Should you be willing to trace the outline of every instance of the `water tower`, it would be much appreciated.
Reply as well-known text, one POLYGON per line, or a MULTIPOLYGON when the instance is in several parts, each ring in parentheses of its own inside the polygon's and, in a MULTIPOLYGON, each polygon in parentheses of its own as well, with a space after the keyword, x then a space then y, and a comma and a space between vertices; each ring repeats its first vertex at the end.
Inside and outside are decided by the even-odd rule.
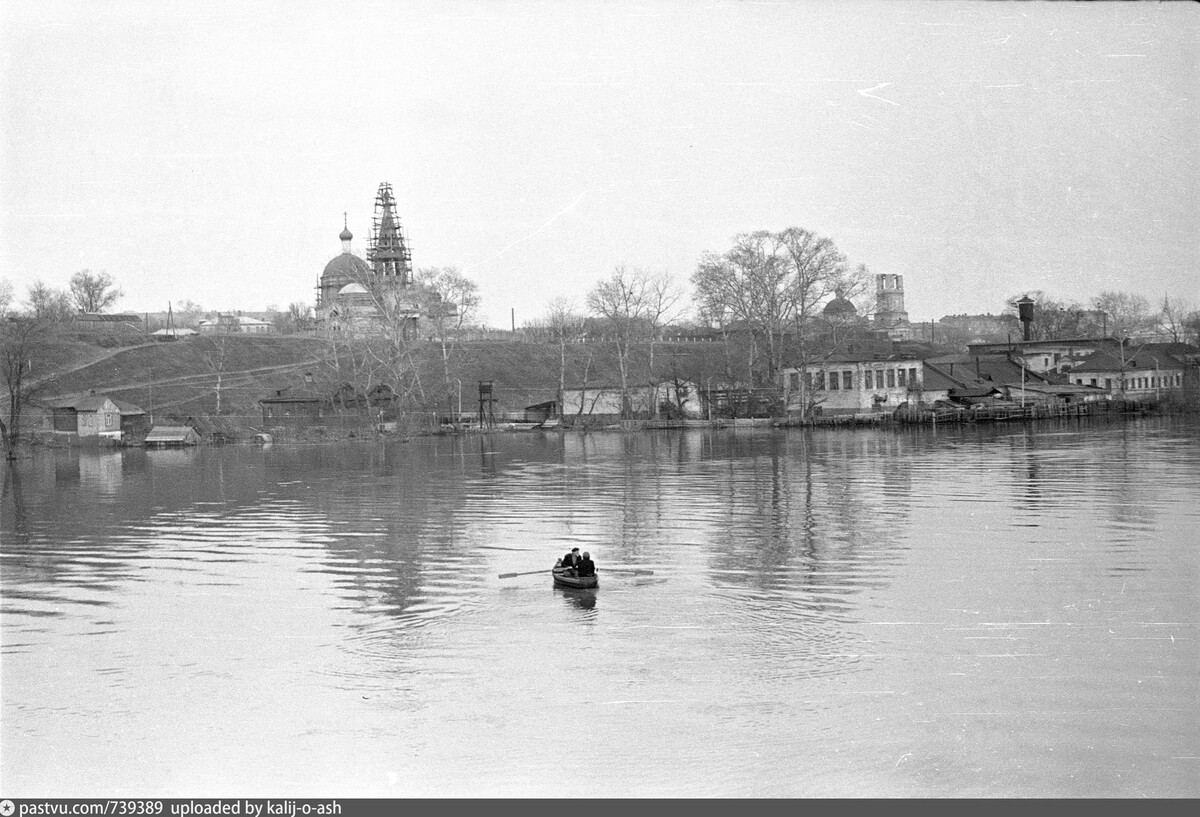
POLYGON ((1031 341, 1031 327, 1034 317, 1034 301, 1026 295, 1017 301, 1018 317, 1023 327, 1023 341, 1031 341))

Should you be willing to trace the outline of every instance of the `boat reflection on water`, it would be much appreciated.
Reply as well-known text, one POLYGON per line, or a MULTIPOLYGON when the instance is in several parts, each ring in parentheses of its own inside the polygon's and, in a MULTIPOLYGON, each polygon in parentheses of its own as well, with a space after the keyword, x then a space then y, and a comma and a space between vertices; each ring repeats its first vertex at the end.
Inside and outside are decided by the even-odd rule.
POLYGON ((596 603, 597 590, 594 588, 567 588, 556 585, 555 592, 562 595, 567 602, 573 606, 581 610, 594 610, 596 603))

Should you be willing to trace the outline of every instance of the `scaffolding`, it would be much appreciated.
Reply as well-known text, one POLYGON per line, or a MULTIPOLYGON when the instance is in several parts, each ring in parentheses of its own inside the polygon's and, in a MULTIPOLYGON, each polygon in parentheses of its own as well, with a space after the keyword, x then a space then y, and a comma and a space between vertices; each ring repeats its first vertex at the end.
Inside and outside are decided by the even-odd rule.
POLYGON ((376 275, 404 286, 412 285, 413 279, 410 248, 401 228, 390 183, 382 182, 378 190, 368 253, 368 259, 376 275))

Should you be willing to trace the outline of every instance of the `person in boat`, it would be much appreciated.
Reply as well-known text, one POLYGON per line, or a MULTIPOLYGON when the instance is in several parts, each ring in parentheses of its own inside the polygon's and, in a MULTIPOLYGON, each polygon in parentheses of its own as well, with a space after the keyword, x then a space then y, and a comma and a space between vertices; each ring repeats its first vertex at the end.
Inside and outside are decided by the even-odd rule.
POLYGON ((579 577, 590 577, 596 575, 596 569, 595 564, 591 558, 589 552, 584 552, 577 566, 576 570, 579 577))
POLYGON ((581 560, 579 548, 575 547, 561 559, 561 565, 563 568, 576 569, 581 560))

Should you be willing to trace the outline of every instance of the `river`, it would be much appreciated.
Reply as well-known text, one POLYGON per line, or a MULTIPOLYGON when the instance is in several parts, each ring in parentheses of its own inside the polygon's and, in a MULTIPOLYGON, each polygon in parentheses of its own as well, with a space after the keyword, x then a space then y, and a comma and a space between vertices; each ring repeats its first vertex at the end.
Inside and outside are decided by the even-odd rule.
POLYGON ((314 446, 218 446, 179 450, 43 450, 6 471, 0 514, 0 795, 15 797, 1197 797, 1200 789, 1200 423, 1175 417, 1134 420, 850 430, 748 429, 575 433, 515 432, 314 446), (597 591, 555 590, 547 568, 574 545, 592 553, 601 574, 597 591))

